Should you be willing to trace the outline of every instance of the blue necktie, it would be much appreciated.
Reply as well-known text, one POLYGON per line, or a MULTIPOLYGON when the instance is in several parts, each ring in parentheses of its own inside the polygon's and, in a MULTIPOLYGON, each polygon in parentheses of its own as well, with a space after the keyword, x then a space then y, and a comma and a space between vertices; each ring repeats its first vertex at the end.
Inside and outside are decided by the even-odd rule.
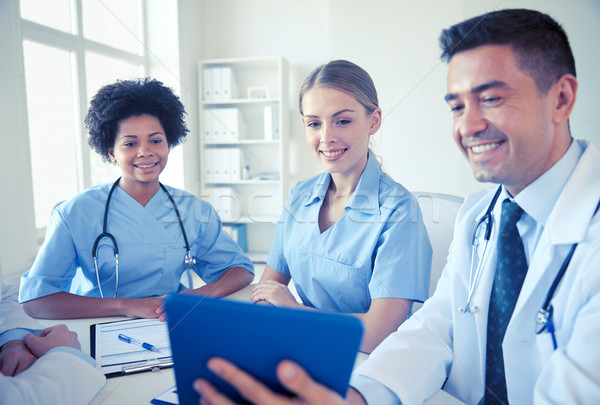
POLYGON ((484 404, 508 404, 502 344, 506 329, 512 314, 524 280, 528 267, 522 241, 517 229, 516 224, 524 211, 515 203, 507 199, 503 201, 497 249, 498 253, 498 263, 493 284, 489 307, 487 331, 486 366, 484 404))

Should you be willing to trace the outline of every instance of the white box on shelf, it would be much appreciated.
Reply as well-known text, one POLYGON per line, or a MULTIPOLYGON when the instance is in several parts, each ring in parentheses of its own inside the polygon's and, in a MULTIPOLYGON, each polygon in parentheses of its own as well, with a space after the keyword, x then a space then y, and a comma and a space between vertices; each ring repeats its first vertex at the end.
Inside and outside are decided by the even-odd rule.
POLYGON ((247 89, 247 98, 250 99, 265 99, 269 98, 269 88, 266 86, 249 86, 247 89))

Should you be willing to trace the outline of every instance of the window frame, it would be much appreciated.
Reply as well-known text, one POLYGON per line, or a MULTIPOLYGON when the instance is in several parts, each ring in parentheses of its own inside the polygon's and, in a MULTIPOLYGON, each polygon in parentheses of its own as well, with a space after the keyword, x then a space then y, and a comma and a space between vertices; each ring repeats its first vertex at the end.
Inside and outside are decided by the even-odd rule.
MULTIPOLYGON (((71 33, 69 33, 22 18, 19 10, 21 34, 21 48, 28 41, 69 52, 72 59, 73 72, 74 110, 75 124, 74 145, 77 152, 76 161, 76 174, 78 193, 91 186, 91 151, 87 143, 87 133, 83 120, 88 107, 87 81, 86 52, 91 52, 140 66, 145 75, 149 70, 149 60, 145 45, 147 41, 147 21, 146 14, 147 6, 145 0, 137 0, 138 4, 139 34, 141 41, 138 54, 122 50, 84 37, 83 23, 82 0, 71 0, 71 20, 72 26, 71 33)), ((42 241, 44 237, 45 227, 41 228, 36 227, 38 240, 42 241)), ((27 119, 29 122, 29 112, 27 112, 27 119)))

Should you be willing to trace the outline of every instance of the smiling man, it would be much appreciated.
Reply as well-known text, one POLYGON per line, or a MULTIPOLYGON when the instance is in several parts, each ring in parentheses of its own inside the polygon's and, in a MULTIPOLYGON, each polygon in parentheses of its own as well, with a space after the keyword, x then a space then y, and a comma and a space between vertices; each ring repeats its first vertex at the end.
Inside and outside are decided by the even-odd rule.
MULTIPOLYGON (((449 61, 446 99, 453 113, 453 137, 470 164, 476 179, 500 184, 496 190, 478 192, 466 198, 458 216, 448 261, 433 297, 374 350, 369 359, 356 369, 346 401, 352 403, 387 404, 419 404, 441 389, 468 404, 597 403, 600 393, 600 276, 600 214, 596 214, 600 198, 600 152, 590 143, 572 138, 568 122, 578 93, 574 60, 566 34, 557 22, 545 14, 529 10, 501 10, 472 18, 443 31, 440 40, 444 59, 449 61)), ((344 401, 313 381, 295 365, 285 361, 278 369, 282 382, 301 396, 305 403, 340 403, 344 401)), ((276 398, 231 365, 215 359, 209 365, 222 377, 234 382, 247 397, 257 403, 275 403, 276 398)), ((207 401, 219 397, 209 386, 196 385, 207 401)))

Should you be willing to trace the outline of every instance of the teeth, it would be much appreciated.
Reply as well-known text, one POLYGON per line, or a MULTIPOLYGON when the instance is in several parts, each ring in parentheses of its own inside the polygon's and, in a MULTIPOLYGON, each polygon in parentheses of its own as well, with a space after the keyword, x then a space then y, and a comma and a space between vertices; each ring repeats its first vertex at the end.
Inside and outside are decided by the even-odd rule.
POLYGON ((497 143, 484 144, 482 145, 472 146, 471 149, 474 153, 483 153, 490 150, 497 148, 502 143, 498 142, 495 142, 497 143))
POLYGON ((136 165, 136 167, 141 168, 149 168, 154 166, 155 164, 156 163, 152 164, 140 165, 141 164, 136 165))
POLYGON ((327 157, 334 157, 339 155, 343 153, 344 151, 345 150, 341 150, 333 152, 322 151, 323 154, 327 157))

